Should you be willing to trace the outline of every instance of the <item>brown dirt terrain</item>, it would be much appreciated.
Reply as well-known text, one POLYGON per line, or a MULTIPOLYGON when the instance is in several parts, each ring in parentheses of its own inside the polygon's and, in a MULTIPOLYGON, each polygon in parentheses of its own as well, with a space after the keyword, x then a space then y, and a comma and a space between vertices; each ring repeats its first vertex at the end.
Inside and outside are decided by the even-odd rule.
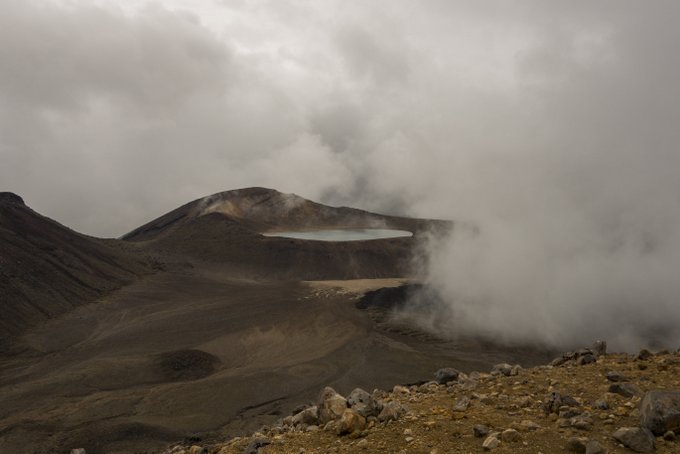
MULTIPOLYGON (((333 427, 310 432, 299 430, 281 433, 275 430, 207 446, 207 452, 223 454, 242 453, 256 437, 268 436, 272 444, 260 448, 259 454, 320 453, 397 453, 412 454, 476 453, 487 452, 481 447, 486 437, 475 437, 473 426, 486 425, 492 432, 515 428, 519 434, 518 440, 502 441, 493 453, 539 453, 580 452, 567 449, 571 437, 584 437, 597 442, 609 453, 627 453, 634 452, 619 444, 611 435, 619 427, 634 427, 640 425, 640 413, 637 407, 644 392, 657 389, 680 389, 680 352, 659 354, 647 360, 639 360, 630 355, 618 354, 602 356, 594 363, 581 366, 541 366, 523 370, 516 376, 482 374, 473 390, 458 384, 439 385, 434 382, 389 393, 387 400, 395 400, 408 408, 407 414, 396 421, 369 423, 369 428, 353 435, 337 436, 333 427), (592 428, 562 427, 556 413, 547 414, 542 407, 552 391, 573 397, 580 403, 579 411, 592 415, 592 428), (608 391, 611 384, 604 375, 610 371, 622 372, 639 391, 634 397, 625 397, 608 391), (454 404, 460 397, 470 397, 470 405, 465 411, 454 411, 454 404), (600 409, 595 405, 599 399, 608 403, 609 409, 600 409), (528 431, 526 421, 534 422, 539 427, 528 431)), ((656 453, 680 453, 680 439, 671 441, 659 436, 656 440, 656 453)), ((180 453, 182 449, 175 448, 173 452, 180 453)))
POLYGON ((361 292, 386 282, 366 283, 375 278, 394 280, 417 278, 410 265, 424 236, 450 228, 450 223, 383 216, 350 209, 326 207, 270 190, 257 188, 223 193, 193 202, 130 233, 125 240, 101 240, 81 235, 35 213, 11 197, 1 204, 0 231, 2 267, 2 323, 14 348, 0 357, 0 452, 57 453, 84 446, 88 453, 157 452, 169 443, 189 437, 219 439, 248 432, 273 421, 315 396, 319 388, 329 384, 346 393, 356 386, 371 388, 417 381, 439 367, 452 365, 462 370, 483 369, 496 362, 511 361, 529 365, 545 362, 546 352, 499 347, 470 340, 446 341, 408 329, 375 324, 371 314, 355 307, 361 292), (259 233, 284 228, 376 227, 406 229, 415 233, 411 238, 333 243, 264 237, 259 233), (347 286, 326 282, 314 286, 302 281, 356 279, 364 280, 347 286), (17 316, 27 307, 31 317, 17 316))
POLYGON ((316 288, 296 282, 267 283, 243 281, 178 273, 163 273, 149 277, 118 292, 96 304, 87 305, 29 332, 23 339, 41 356, 19 356, 5 362, 0 379, 0 452, 30 448, 27 452, 61 452, 64 448, 85 447, 89 453, 110 452, 154 451, 174 440, 195 435, 205 439, 240 434, 276 420, 299 403, 313 398, 320 387, 329 384, 347 392, 354 386, 387 387, 393 383, 417 381, 435 368, 453 364, 465 371, 487 366, 493 362, 511 360, 528 364, 545 361, 546 355, 500 348, 477 349, 475 343, 452 342, 377 329, 366 312, 355 309, 356 297, 343 291, 318 293, 316 288), (199 364, 198 375, 191 368, 199 364))

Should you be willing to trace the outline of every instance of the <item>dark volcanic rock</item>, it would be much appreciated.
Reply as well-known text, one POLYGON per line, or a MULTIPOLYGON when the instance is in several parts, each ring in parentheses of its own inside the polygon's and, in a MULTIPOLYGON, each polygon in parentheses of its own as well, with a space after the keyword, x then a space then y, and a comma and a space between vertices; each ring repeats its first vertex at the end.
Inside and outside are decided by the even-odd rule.
POLYGON ((306 425, 318 425, 319 421, 318 412, 317 406, 312 406, 302 410, 294 415, 291 421, 293 425, 305 424, 306 425))
POLYGON ((606 373, 606 377, 608 381, 615 382, 626 382, 630 380, 624 375, 620 372, 614 371, 610 371, 606 373))
POLYGON ((646 349, 641 349, 639 353, 637 354, 635 358, 639 360, 647 360, 653 356, 653 353, 650 351, 646 349))
POLYGON ((654 435, 647 429, 638 427, 624 427, 617 430, 613 435, 614 438, 625 446, 634 451, 643 453, 646 452, 650 452, 654 451, 655 441, 654 435))
POLYGON ((593 343, 591 349, 594 355, 598 357, 606 354, 607 350, 607 342, 603 340, 598 340, 593 343))
POLYGON ((261 448, 270 444, 271 444, 271 440, 267 438, 255 438, 244 451, 244 454, 258 454, 260 449, 261 448))
POLYGON ((512 372, 513 368, 513 366, 509 364, 505 363, 501 363, 494 366, 493 367, 491 373, 493 375, 497 375, 510 376, 512 372))
POLYGON ((488 427, 484 425, 475 425, 473 428, 473 433, 475 437, 479 438, 484 437, 488 435, 490 431, 489 427, 488 427))
POLYGON ((587 442, 586 447, 585 454, 606 454, 607 450, 601 445, 596 441, 592 440, 591 440, 587 442))
MULTIPOLYGON (((570 396, 563 396, 558 392, 551 392, 545 399, 542 405, 543 410, 546 414, 555 413, 559 413, 561 407, 565 406, 572 407, 580 407, 580 403, 570 396)), ((570 417, 581 413, 577 412, 568 417, 570 417)))
POLYGON ((590 353, 586 353, 578 358, 576 362, 576 364, 581 366, 584 365, 594 363, 596 362, 596 359, 594 355, 590 353))
POLYGON ((591 417, 587 415, 578 415, 570 419, 570 426, 574 428, 579 430, 590 431, 593 426, 593 421, 591 417))
POLYGON ((593 405, 596 408, 602 410, 606 410, 610 408, 608 403, 604 400, 600 399, 600 400, 595 401, 593 405))
POLYGON ((555 358, 550 364, 555 367, 567 364, 575 364, 580 366, 593 363, 597 361, 597 357, 604 355, 606 352, 606 342, 602 341, 596 341, 591 348, 582 348, 575 351, 564 352, 560 357, 555 358))
POLYGON ((666 391, 661 391, 657 390, 646 393, 640 404, 641 417, 640 418, 641 426, 647 428, 656 435, 663 435, 668 431, 672 431, 677 432, 680 428, 680 390, 666 391))
POLYGON ((566 405, 572 407, 578 407, 582 405, 576 400, 576 399, 571 396, 563 396, 561 397, 562 405, 566 405))
POLYGON ((609 386, 608 391, 612 393, 618 394, 625 397, 632 397, 640 393, 639 389, 635 386, 629 383, 615 383, 609 386))
POLYGON ((568 452, 582 453, 586 453, 586 446, 588 442, 588 439, 584 437, 570 437, 567 442, 566 448, 568 452))
POLYGON ((562 401, 561 394, 557 392, 553 392, 543 401, 543 408, 546 414, 557 413, 562 405, 562 401))
POLYGON ((550 364, 554 367, 557 367, 565 364, 576 359, 576 354, 573 352, 567 352, 565 353, 564 353, 560 356, 553 359, 550 364))
POLYGON ((453 368, 443 368, 435 371, 435 378, 439 384, 445 384, 449 382, 457 380, 460 373, 459 371, 453 368))
POLYGON ((377 416, 380 410, 378 404, 368 392, 360 388, 355 388, 349 395, 347 398, 347 404, 361 415, 364 417, 377 416))

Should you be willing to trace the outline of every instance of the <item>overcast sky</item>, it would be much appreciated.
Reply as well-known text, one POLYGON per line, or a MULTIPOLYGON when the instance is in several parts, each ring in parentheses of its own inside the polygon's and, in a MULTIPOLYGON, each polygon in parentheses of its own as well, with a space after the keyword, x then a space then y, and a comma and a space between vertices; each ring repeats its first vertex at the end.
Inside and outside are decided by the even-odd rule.
POLYGON ((605 1, 307 0, 168 0, 164 1, 0 0, 0 189, 20 193, 31 207, 79 231, 98 236, 118 236, 188 201, 215 192, 247 186, 265 186, 326 202, 396 213, 473 221, 482 227, 482 240, 458 236, 434 254, 430 280, 459 302, 455 312, 472 330, 485 326, 509 339, 540 337, 555 342, 574 339, 572 324, 588 342, 597 329, 621 333, 620 345, 632 345, 640 328, 655 331, 660 323, 680 323, 678 271, 680 267, 680 102, 679 1, 605 1))
POLYGON ((475 183, 460 178, 487 183, 500 155, 519 167, 535 152, 543 159, 563 160, 580 153, 584 166, 595 148, 603 160, 622 152, 643 153, 675 141, 678 69, 674 2, 655 2, 653 9, 640 2, 444 1, 167 0, 152 2, 141 0, 2 0, 0 19, 0 187, 21 194, 30 206, 82 232, 115 237, 182 203, 218 191, 253 185, 266 186, 329 202, 433 216, 472 216, 481 201, 469 194, 475 183), (455 211, 430 194, 454 190, 455 211))

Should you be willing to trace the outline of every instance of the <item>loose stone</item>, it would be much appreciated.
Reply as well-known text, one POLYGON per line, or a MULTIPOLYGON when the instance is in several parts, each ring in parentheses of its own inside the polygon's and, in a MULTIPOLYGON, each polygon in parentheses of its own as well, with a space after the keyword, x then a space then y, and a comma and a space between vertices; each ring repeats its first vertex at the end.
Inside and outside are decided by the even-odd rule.
POLYGON ((459 412, 467 410, 469 406, 470 402, 470 398, 466 396, 464 396, 460 398, 454 403, 453 410, 454 411, 459 411, 459 412))
POLYGON ((615 383, 609 386, 608 392, 618 394, 624 397, 628 397, 629 398, 639 394, 639 389, 635 386, 629 383, 615 383))
POLYGON ((244 454, 257 454, 260 448, 271 444, 271 440, 267 438, 261 437, 253 439, 246 449, 244 450, 244 454))
POLYGON ((501 440, 504 442, 514 442, 519 441, 521 437, 519 433, 519 432, 514 429, 507 429, 502 432, 501 436, 501 440))
POLYGON ((586 449, 586 444, 588 443, 588 439, 583 437, 572 437, 568 439, 566 447, 568 451, 578 453, 585 453, 586 449))
POLYGON ((617 430, 613 435, 614 438, 625 446, 634 451, 643 453, 648 452, 654 451, 655 441, 654 435, 647 429, 638 427, 624 427, 617 430))
POLYGON ((492 450, 496 448, 500 445, 500 440, 497 438, 493 436, 488 436, 484 441, 482 446, 484 450, 488 451, 492 450))
POLYGON ((487 436, 489 434, 490 430, 487 426, 483 425, 475 425, 473 428, 473 433, 475 437, 479 438, 487 436))
POLYGON ((586 443, 586 447, 585 454, 604 454, 606 453, 606 449, 600 444, 596 441, 592 440, 586 443))

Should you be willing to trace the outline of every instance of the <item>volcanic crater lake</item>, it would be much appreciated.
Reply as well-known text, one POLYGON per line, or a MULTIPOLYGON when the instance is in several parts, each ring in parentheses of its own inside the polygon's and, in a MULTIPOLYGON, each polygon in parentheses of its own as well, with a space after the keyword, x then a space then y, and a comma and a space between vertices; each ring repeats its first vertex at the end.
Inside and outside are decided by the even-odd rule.
POLYGON ((414 236, 412 232, 403 230, 385 229, 337 229, 333 230, 290 231, 262 233, 264 236, 290 238, 306 240, 337 242, 352 241, 359 241, 406 237, 414 236))

